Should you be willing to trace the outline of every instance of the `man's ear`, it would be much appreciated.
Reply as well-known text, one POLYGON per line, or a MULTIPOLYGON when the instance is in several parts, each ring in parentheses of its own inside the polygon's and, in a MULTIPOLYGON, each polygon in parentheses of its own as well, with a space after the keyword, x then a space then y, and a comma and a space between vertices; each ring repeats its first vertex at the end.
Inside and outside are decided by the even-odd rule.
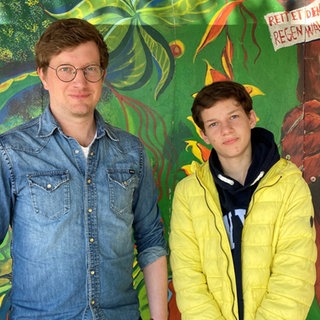
POLYGON ((43 68, 37 68, 37 72, 40 79, 43 85, 44 89, 48 90, 47 89, 47 82, 46 80, 47 76, 46 72, 43 71, 43 68))
POLYGON ((200 134, 203 140, 208 144, 210 144, 209 140, 204 131, 204 130, 201 129, 200 132, 200 134))
POLYGON ((255 127, 257 122, 257 118, 256 114, 254 110, 251 110, 249 114, 249 121, 251 129, 255 127))

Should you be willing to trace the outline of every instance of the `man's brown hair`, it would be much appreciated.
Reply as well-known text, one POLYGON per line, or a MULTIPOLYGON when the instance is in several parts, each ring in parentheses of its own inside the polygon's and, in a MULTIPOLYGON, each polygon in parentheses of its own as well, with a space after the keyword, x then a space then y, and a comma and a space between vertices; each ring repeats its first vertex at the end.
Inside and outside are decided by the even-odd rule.
POLYGON ((109 56, 107 46, 102 35, 95 26, 85 20, 74 18, 62 19, 51 23, 41 36, 35 46, 35 55, 37 68, 42 68, 46 70, 52 57, 69 48, 75 47, 79 45, 93 40, 97 45, 100 55, 100 65, 103 69, 107 68, 109 56))

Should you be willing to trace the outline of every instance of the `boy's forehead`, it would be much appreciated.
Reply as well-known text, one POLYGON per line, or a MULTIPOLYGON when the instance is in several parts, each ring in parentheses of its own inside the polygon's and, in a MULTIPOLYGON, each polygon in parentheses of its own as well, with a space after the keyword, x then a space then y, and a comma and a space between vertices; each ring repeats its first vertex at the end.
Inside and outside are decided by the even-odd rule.
POLYGON ((224 110, 235 109, 235 110, 239 109, 243 109, 243 107, 236 99, 232 98, 227 98, 229 99, 223 99, 212 103, 208 108, 204 108, 203 110, 209 110, 220 109, 224 110))

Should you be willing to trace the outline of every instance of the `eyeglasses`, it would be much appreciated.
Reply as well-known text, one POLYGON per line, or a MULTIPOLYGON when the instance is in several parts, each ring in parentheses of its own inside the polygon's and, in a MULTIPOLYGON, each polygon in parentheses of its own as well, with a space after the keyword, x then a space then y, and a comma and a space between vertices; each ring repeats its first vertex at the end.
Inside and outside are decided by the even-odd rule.
POLYGON ((61 65, 56 68, 49 66, 48 67, 56 71, 56 74, 59 79, 64 82, 70 82, 75 79, 75 78, 77 74, 78 70, 82 70, 84 75, 85 79, 90 82, 97 82, 102 78, 104 74, 104 70, 98 65, 91 65, 81 68, 77 68, 72 65, 66 64, 62 64, 64 65, 61 65))

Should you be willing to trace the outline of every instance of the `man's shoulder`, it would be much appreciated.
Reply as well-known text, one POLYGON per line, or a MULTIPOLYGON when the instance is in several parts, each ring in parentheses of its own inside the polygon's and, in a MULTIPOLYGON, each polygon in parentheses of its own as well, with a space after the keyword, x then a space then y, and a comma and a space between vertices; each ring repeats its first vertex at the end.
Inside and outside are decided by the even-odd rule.
POLYGON ((3 143, 9 143, 13 141, 16 141, 23 140, 25 136, 32 136, 34 137, 39 129, 39 117, 36 117, 9 129, 0 134, 0 141, 3 143))

